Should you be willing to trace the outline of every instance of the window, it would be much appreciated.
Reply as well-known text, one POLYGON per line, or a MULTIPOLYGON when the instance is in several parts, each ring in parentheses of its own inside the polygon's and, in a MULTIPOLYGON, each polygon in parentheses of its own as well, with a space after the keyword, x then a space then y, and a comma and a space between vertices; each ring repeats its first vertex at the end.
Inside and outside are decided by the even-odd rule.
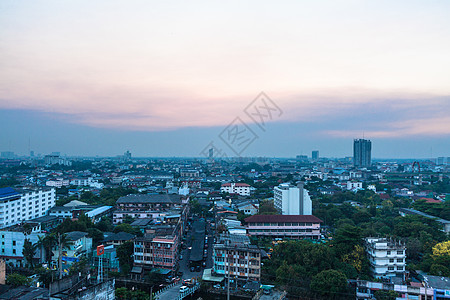
POLYGON ((401 250, 399 251, 397 251, 398 256, 399 255, 403 255, 403 251, 401 250))
POLYGON ((13 249, 13 254, 16 254, 16 249, 13 249))
POLYGON ((389 266, 391 267, 387 267, 389 268, 387 269, 391 271, 395 269, 394 268, 393 266, 389 266))
POLYGON ((389 263, 393 263, 394 261, 394 259, 389 259, 389 263))
POLYGON ((391 253, 391 251, 387 251, 387 255, 390 255, 391 253))
POLYGON ((402 271, 403 270, 403 266, 399 266, 398 265, 397 270, 402 271))
POLYGON ((403 259, 397 259, 397 262, 403 262, 403 259))

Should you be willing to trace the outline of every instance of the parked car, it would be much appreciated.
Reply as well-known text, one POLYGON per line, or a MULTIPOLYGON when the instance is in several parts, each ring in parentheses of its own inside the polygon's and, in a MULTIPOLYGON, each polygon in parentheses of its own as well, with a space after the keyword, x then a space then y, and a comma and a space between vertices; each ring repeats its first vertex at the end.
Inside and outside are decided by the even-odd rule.
POLYGON ((202 263, 203 268, 204 267, 206 267, 206 262, 204 260, 202 263))
POLYGON ((199 265, 197 266, 196 267, 195 271, 198 272, 200 272, 201 269, 199 265))
POLYGON ((191 268, 190 266, 190 271, 193 272, 195 271, 195 267, 193 265, 191 268))
POLYGON ((181 286, 180 289, 180 293, 182 293, 190 289, 186 286, 181 286))

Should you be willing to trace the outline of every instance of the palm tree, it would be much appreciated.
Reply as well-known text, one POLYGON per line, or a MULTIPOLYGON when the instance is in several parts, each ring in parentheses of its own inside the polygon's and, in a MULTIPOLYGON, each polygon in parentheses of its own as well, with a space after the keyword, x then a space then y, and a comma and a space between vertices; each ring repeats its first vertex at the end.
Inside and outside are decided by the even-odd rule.
POLYGON ((38 244, 41 248, 41 255, 44 251, 45 253, 45 261, 50 267, 50 264, 52 256, 52 251, 53 247, 56 243, 56 235, 54 234, 49 234, 47 235, 38 237, 39 239, 38 244))
POLYGON ((33 244, 28 238, 25 238, 24 243, 23 250, 22 250, 24 258, 25 258, 27 262, 30 266, 32 268, 34 267, 34 263, 33 259, 38 245, 37 244, 33 244))

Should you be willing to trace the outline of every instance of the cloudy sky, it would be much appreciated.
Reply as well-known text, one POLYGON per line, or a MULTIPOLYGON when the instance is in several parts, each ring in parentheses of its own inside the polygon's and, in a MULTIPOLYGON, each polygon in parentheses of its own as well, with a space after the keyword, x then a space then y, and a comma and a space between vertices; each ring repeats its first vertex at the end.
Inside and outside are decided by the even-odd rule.
POLYGON ((0 4, 0 150, 26 154, 30 149, 43 155, 56 150, 69 155, 117 155, 129 149, 135 156, 197 156, 211 142, 233 156, 233 152, 219 135, 238 116, 257 137, 240 154, 244 156, 293 156, 319 149, 321 156, 340 157, 352 155, 352 139, 364 137, 373 140, 373 157, 395 158, 450 156, 450 12, 450 1, 297 1, 60 1, 32 1, 2 0, 0 4), (267 120, 264 128, 259 127, 244 111, 263 90, 280 112, 267 120))

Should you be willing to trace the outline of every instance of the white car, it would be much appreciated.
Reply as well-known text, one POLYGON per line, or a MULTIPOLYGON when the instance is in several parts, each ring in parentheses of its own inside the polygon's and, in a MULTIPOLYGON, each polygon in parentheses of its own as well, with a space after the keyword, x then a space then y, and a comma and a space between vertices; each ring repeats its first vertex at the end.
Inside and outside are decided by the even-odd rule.
POLYGON ((190 289, 186 286, 181 286, 180 289, 180 293, 182 293, 187 291, 190 289))

